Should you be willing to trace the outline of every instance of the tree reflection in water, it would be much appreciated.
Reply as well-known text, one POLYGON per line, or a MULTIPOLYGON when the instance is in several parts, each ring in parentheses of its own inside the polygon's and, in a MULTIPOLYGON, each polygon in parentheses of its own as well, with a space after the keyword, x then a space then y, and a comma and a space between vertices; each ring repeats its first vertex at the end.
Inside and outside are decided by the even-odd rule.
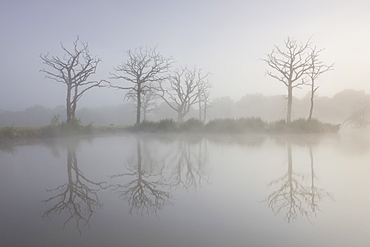
MULTIPOLYGON (((155 158, 150 151, 145 139, 141 137, 137 137, 136 142, 136 154, 126 164, 128 172, 111 176, 115 181, 119 178, 123 180, 127 177, 133 178, 129 183, 115 183, 109 186, 123 199, 129 202, 131 214, 134 210, 138 213, 155 214, 166 206, 172 204, 172 193, 174 189, 183 188, 198 187, 205 176, 204 165, 207 161, 206 145, 198 142, 192 143, 188 140, 173 138, 162 140, 174 148, 162 156, 155 158), (178 145, 172 145, 177 142, 178 145)), ((155 144, 149 147, 154 148, 155 144)), ((156 155, 160 155, 157 151, 156 155)))
POLYGON ((74 220, 76 221, 76 228, 81 233, 81 227, 88 226, 89 228, 89 221, 95 210, 101 207, 98 197, 98 191, 103 188, 104 182, 94 182, 86 177, 78 167, 76 152, 76 145, 71 144, 67 148, 67 168, 68 182, 53 189, 47 189, 48 192, 57 193, 48 199, 42 201, 46 203, 55 203, 53 207, 52 207, 43 214, 43 217, 49 217, 55 213, 60 214, 64 212, 68 215, 68 219, 64 222, 63 229, 69 221, 74 220))
POLYGON ((206 173, 204 169, 208 159, 207 150, 207 142, 203 139, 199 140, 198 150, 193 149, 194 145, 187 140, 178 140, 178 145, 176 150, 170 154, 166 162, 169 167, 171 167, 172 171, 170 177, 170 183, 172 187, 177 188, 183 188, 187 189, 192 187, 195 188, 200 187, 202 180, 207 180, 206 173))
POLYGON ((136 150, 136 159, 134 158, 130 160, 125 164, 129 172, 111 176, 111 178, 117 178, 127 176, 135 178, 133 180, 125 184, 116 183, 109 186, 122 198, 128 201, 129 205, 131 205, 130 212, 131 214, 134 209, 139 213, 143 214, 144 212, 149 213, 155 213, 170 203, 171 196, 169 191, 167 191, 169 187, 163 176, 163 167, 157 171, 153 170, 152 160, 148 151, 142 148, 142 141, 137 137, 136 150))
POLYGON ((309 144, 310 159, 311 161, 311 177, 310 181, 311 183, 308 187, 304 182, 304 176, 293 173, 292 145, 289 141, 287 145, 288 171, 284 176, 269 183, 268 187, 277 187, 278 189, 273 191, 265 200, 274 213, 278 214, 285 210, 285 220, 289 223, 298 217, 305 216, 309 221, 312 214, 316 216, 319 202, 323 200, 326 196, 330 196, 330 194, 319 188, 315 184, 314 162, 312 148, 309 144))

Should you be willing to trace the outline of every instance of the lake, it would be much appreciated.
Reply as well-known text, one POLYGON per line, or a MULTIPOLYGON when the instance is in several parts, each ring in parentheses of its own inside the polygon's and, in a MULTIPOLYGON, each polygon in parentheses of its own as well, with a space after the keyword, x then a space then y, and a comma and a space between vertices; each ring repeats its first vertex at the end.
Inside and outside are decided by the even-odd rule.
POLYGON ((63 138, 13 147, 0 147, 0 193, 1 197, 0 226, 0 246, 185 246, 283 246, 370 247, 370 136, 366 131, 352 130, 341 131, 337 134, 313 135, 197 135, 126 134, 89 138, 63 138))

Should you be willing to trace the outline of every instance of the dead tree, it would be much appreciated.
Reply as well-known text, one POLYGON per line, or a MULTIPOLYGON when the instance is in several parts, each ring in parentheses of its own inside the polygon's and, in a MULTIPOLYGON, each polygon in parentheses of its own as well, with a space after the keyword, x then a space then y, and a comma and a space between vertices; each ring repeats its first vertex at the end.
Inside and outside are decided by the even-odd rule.
POLYGON ((307 74, 310 80, 311 97, 310 98, 310 108, 309 115, 307 121, 310 121, 312 117, 314 104, 314 95, 317 90, 319 87, 315 85, 315 82, 318 77, 322 74, 328 71, 333 69, 334 64, 332 64, 328 66, 318 59, 319 55, 320 54, 322 50, 317 50, 316 47, 311 51, 310 55, 310 59, 311 63, 310 67, 311 67, 307 72, 307 74))
POLYGON ((67 86, 66 103, 67 123, 70 123, 75 117, 77 103, 85 92, 95 87, 103 87, 104 80, 97 81, 89 79, 91 75, 95 74, 98 65, 101 60, 91 55, 88 48, 88 44, 80 42, 81 48, 79 45, 79 36, 73 44, 73 49, 69 50, 61 43, 61 47, 65 54, 62 58, 55 56, 49 56, 49 54, 41 55, 40 56, 44 64, 50 68, 48 69, 42 69, 41 72, 45 73, 47 78, 60 82, 67 86))
POLYGON ((162 82, 160 85, 160 95, 163 100, 167 103, 169 107, 176 111, 178 116, 178 121, 181 122, 190 110, 192 106, 198 103, 200 99, 200 90, 204 82, 208 75, 202 75, 201 69, 197 69, 195 66, 193 69, 189 69, 187 67, 175 70, 172 74, 167 80, 168 84, 166 87, 162 82))
POLYGON ((129 94, 136 94, 136 103, 137 101, 136 111, 137 115, 136 120, 136 124, 140 124, 141 120, 142 98, 143 94, 156 89, 154 84, 161 82, 167 78, 167 73, 173 62, 170 58, 166 58, 156 51, 156 48, 139 48, 134 51, 128 50, 126 53, 128 57, 127 61, 120 65, 114 68, 117 72, 122 73, 122 75, 111 73, 113 79, 121 79, 132 84, 132 86, 122 86, 112 85, 112 87, 118 89, 129 90, 129 94))
MULTIPOLYGON (((142 96, 141 97, 141 103, 142 119, 144 122, 147 118, 147 114, 151 112, 154 112, 158 110, 158 106, 157 101, 159 97, 155 90, 149 90, 145 92, 144 92, 142 96)), ((137 102, 137 93, 133 90, 129 90, 127 94, 126 92, 125 99, 130 100, 134 103, 134 104, 136 108, 137 102)), ((151 82, 147 87, 154 88, 151 82)))
POLYGON ((293 89, 301 86, 306 84, 303 78, 306 74, 312 67, 311 61, 311 57, 309 52, 310 40, 309 40, 304 44, 300 44, 296 41, 288 37, 284 43, 285 45, 284 50, 279 47, 275 45, 273 51, 268 55, 266 59, 262 59, 276 72, 276 74, 270 71, 267 71, 267 74, 273 78, 278 80, 286 86, 288 93, 287 114, 287 118, 286 116, 287 124, 291 122, 292 103, 293 95, 293 89))
POLYGON ((198 90, 199 94, 199 121, 203 122, 204 123, 206 122, 207 114, 207 110, 210 106, 210 100, 209 95, 210 97, 210 93, 211 83, 210 85, 209 81, 204 81, 200 86, 198 90), (203 118, 202 116, 203 114, 203 118))

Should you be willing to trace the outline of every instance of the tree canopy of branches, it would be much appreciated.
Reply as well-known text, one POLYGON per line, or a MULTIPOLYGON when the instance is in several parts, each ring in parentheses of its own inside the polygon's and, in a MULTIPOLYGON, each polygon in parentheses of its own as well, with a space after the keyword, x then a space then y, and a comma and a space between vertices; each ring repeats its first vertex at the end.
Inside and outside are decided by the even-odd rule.
POLYGON ((312 117, 313 112, 314 100, 314 95, 317 90, 319 87, 315 85, 315 82, 320 75, 328 71, 333 69, 334 64, 329 65, 326 65, 318 58, 322 50, 318 50, 315 48, 317 47, 313 48, 310 54, 310 62, 311 60, 310 68, 307 72, 310 82, 311 93, 310 102, 310 108, 309 115, 307 121, 310 121, 312 117))
POLYGON ((121 79, 132 84, 132 86, 122 86, 112 85, 113 88, 128 90, 128 95, 135 95, 137 107, 136 113, 136 124, 140 124, 141 120, 142 96, 150 91, 154 90, 155 85, 153 84, 159 83, 167 78, 167 73, 173 62, 171 58, 166 58, 156 51, 156 48, 138 48, 133 51, 129 50, 126 53, 128 57, 127 61, 113 69, 121 74, 111 73, 113 79, 121 79))
POLYGON ((175 70, 172 75, 167 79, 168 85, 163 85, 163 83, 160 84, 161 88, 160 90, 162 99, 167 103, 169 107, 176 111, 178 116, 178 121, 182 121, 186 115, 190 110, 191 106, 198 103, 201 99, 201 94, 203 93, 203 99, 208 99, 208 91, 207 91, 209 87, 205 79, 208 77, 208 74, 202 75, 202 70, 195 67, 193 69, 189 69, 186 67, 184 68, 175 70))
POLYGON ((61 47, 65 54, 62 58, 55 56, 49 56, 49 54, 41 54, 40 57, 45 65, 47 65, 49 69, 42 68, 41 72, 45 73, 47 78, 60 82, 66 85, 67 88, 66 103, 67 123, 70 123, 75 117, 77 103, 85 92, 95 87, 103 87, 104 80, 97 81, 93 80, 89 80, 89 76, 95 74, 98 64, 102 61, 98 58, 92 56, 89 51, 87 43, 80 42, 80 47, 79 44, 79 37, 73 42, 73 49, 69 50, 61 43, 61 47))
POLYGON ((268 54, 266 59, 263 59, 268 65, 275 73, 267 70, 267 74, 273 78, 278 80, 286 86, 288 92, 287 115, 286 119, 289 124, 291 121, 292 109, 293 89, 301 86, 306 84, 303 78, 312 67, 311 56, 309 52, 310 44, 310 39, 304 44, 297 43, 295 40, 288 37, 284 43, 286 49, 282 49, 275 45, 274 48, 270 54, 268 54))

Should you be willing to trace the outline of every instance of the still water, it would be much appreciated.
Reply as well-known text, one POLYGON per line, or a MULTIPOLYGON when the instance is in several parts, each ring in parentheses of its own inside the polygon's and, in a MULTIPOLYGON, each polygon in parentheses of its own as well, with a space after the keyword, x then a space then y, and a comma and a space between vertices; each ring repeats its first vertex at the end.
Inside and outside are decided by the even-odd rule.
POLYGON ((370 246, 370 135, 352 130, 332 135, 265 136, 261 135, 230 136, 224 135, 203 136, 189 135, 123 135, 85 139, 69 138, 14 147, 2 147, 0 154, 0 246, 185 246, 306 246, 325 247, 370 246))

